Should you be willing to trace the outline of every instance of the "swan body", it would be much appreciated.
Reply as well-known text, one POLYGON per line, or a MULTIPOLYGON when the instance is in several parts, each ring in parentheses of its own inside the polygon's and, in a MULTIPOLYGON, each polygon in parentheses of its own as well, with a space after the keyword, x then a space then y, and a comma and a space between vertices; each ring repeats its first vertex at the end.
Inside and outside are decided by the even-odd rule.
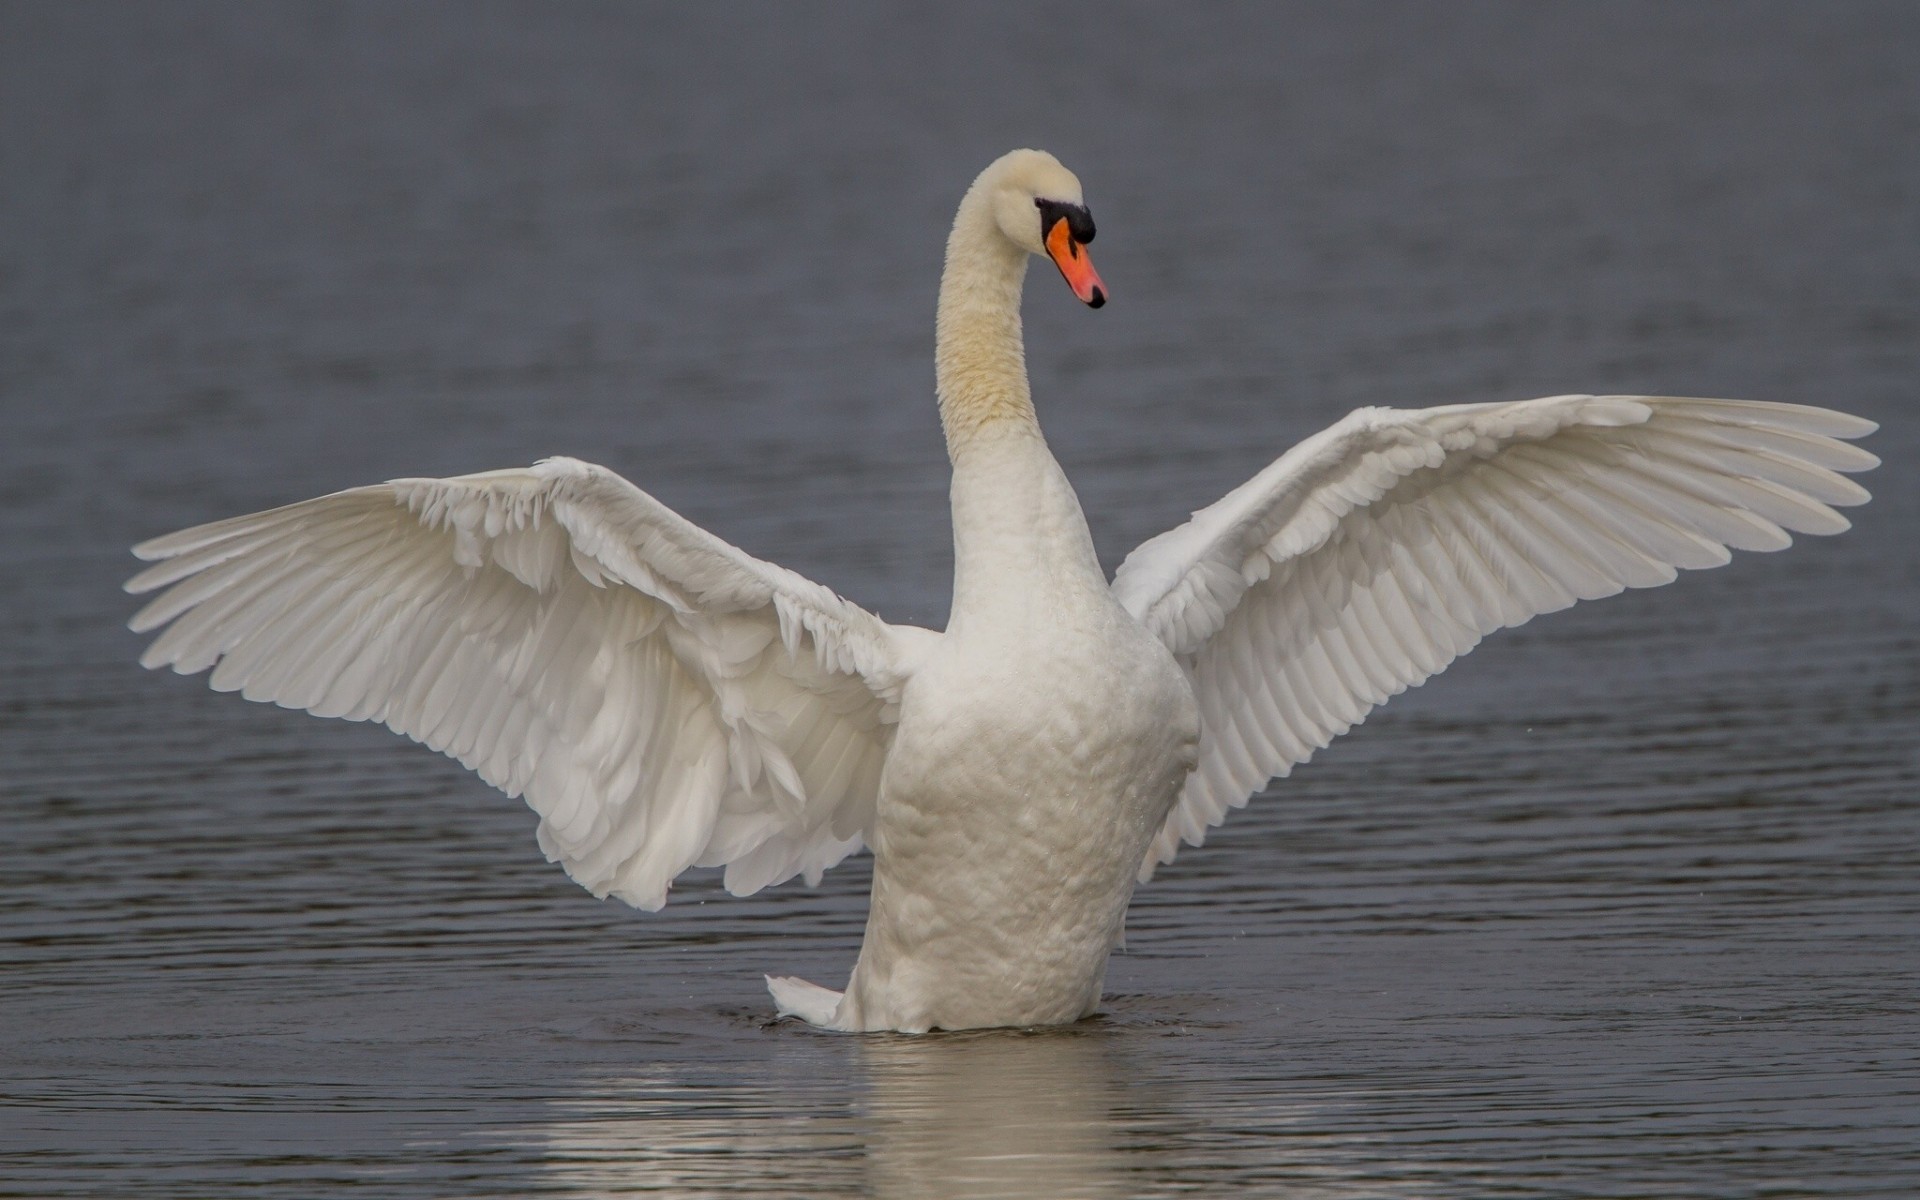
POLYGON ((1576 396, 1415 410, 1362 409, 1300 445, 1187 523, 1140 546, 1107 582, 1076 496, 1041 435, 1027 384, 1019 308, 1028 261, 1049 256, 1080 300, 1098 308, 1106 293, 1083 248, 1094 234, 1077 179, 1048 154, 1017 150, 986 168, 963 199, 948 244, 937 317, 937 394, 953 470, 954 600, 945 632, 888 624, 811 581, 729 546, 605 469, 569 459, 450 479, 402 479, 176 533, 135 547, 152 565, 126 586, 158 594, 131 623, 160 633, 141 662, 211 673, 213 687, 329 716, 378 721, 457 759, 540 814, 540 847, 591 892, 655 910, 688 866, 726 866, 726 887, 741 895, 800 874, 810 881, 864 844, 875 856, 867 933, 844 993, 788 977, 768 979, 780 1011, 832 1029, 905 1031, 1068 1022, 1092 1013, 1135 884, 1390 696, 1427 679, 1489 632, 1574 603, 1727 561, 1730 549, 1780 549, 1794 532, 1836 534, 1867 493, 1844 476, 1878 461, 1847 442, 1875 426, 1826 409, 1720 400, 1576 396))

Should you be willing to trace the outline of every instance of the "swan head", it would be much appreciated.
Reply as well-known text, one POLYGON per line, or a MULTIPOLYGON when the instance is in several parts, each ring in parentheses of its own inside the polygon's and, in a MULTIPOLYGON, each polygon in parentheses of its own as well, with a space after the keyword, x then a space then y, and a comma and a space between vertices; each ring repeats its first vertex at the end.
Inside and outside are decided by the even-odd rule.
POLYGON ((1002 234, 1023 251, 1051 259, 1081 302, 1098 309, 1106 302, 1107 292, 1084 247, 1094 239, 1095 226, 1084 201, 1079 179, 1050 154, 1035 150, 1016 150, 998 160, 982 178, 989 186, 995 220, 1002 234))

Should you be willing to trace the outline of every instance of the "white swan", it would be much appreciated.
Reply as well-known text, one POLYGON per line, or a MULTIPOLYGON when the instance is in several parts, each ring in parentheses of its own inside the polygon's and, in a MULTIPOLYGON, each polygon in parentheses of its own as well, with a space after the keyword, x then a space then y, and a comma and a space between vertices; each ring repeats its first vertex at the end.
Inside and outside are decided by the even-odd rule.
POLYGON ((1047 153, 1017 150, 987 167, 965 195, 951 232, 938 304, 937 395, 950 454, 956 563, 950 625, 944 633, 887 624, 822 587, 724 543, 603 468, 565 458, 455 479, 400 479, 177 533, 135 548, 155 564, 126 584, 135 593, 166 589, 130 622, 137 632, 166 627, 141 662, 212 673, 211 686, 323 715, 381 722, 459 760, 538 812, 540 847, 592 893, 656 910, 685 868, 722 865, 733 893, 824 871, 865 843, 876 859, 867 933, 845 994, 792 979, 769 979, 781 1011, 836 1030, 909 1030, 1068 1022, 1093 1012, 1135 882, 1390 696, 1431 676, 1489 632, 1574 603, 1728 561, 1728 549, 1784 548, 1790 531, 1835 534, 1867 493, 1842 475, 1878 460, 1841 440, 1870 433, 1873 423, 1824 409, 1718 400, 1576 396, 1417 410, 1362 409, 1301 444, 1188 523, 1137 548, 1108 586, 1075 496, 1039 431, 1025 375, 1019 305, 1029 255, 1051 256, 1079 298, 1097 308, 1106 296, 1083 247, 1095 233, 1077 179, 1047 153))

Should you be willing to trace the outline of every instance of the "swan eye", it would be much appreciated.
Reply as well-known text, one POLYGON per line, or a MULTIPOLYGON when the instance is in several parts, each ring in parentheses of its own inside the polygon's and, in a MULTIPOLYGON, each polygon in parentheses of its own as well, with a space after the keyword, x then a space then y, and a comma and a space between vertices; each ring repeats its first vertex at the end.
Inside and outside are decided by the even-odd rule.
POLYGON ((1049 233, 1057 221, 1064 218, 1068 223, 1068 229, 1074 241, 1081 244, 1089 244, 1095 238, 1095 225, 1088 209, 1083 206, 1038 197, 1035 202, 1040 211, 1042 240, 1049 233))

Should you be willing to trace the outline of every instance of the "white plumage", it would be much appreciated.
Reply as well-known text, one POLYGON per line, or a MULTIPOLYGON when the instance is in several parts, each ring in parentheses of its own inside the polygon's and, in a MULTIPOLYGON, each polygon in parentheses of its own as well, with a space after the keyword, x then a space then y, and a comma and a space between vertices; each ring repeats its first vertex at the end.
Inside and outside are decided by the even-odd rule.
POLYGON ((1872 432, 1873 422, 1813 407, 1707 399, 1564 396, 1537 400, 1412 410, 1363 409, 1301 444, 1191 521, 1138 547, 1121 566, 1112 585, 1123 605, 1161 638, 1192 676, 1203 717, 1201 760, 1141 871, 1141 881, 1260 789, 1358 722, 1376 705, 1432 676, 1491 632, 1582 601, 1671 581, 1679 570, 1724 565, 1732 549, 1777 550, 1791 544, 1787 531, 1832 535, 1850 526, 1832 506, 1864 504, 1868 492, 1836 472, 1867 470, 1879 460, 1842 440, 1872 432))
POLYGON ((727 885, 741 895, 802 873, 810 880, 857 848, 869 825, 901 686, 899 642, 917 632, 896 630, 815 584, 718 541, 603 468, 556 458, 527 469, 366 487, 149 541, 135 553, 162 562, 128 582, 136 593, 175 583, 131 621, 136 632, 172 623, 141 659, 188 673, 215 665, 211 686, 325 716, 378 721, 453 757, 540 814, 540 847, 594 894, 658 910, 673 877, 692 865, 727 865, 727 885))
POLYGON ((1728 561, 1730 549, 1779 550, 1794 532, 1836 534, 1867 493, 1842 475, 1877 462, 1849 443, 1874 424, 1824 409, 1720 400, 1578 396, 1417 410, 1363 409, 1303 443, 1186 524, 1138 547, 1107 585, 1074 493, 1044 444, 1027 391, 1018 309, 1028 257, 1049 254, 1083 301, 1106 298, 1083 248, 1092 233, 1076 179, 1047 154, 1018 150, 991 165, 967 192, 950 238, 938 320, 938 399, 954 467, 955 597, 946 633, 887 624, 815 583, 723 543, 605 469, 569 459, 445 480, 400 479, 154 539, 134 551, 155 562, 127 590, 162 592, 131 621, 135 631, 162 630, 142 664, 212 672, 211 686, 321 715, 379 722, 454 757, 540 814, 540 847, 594 894, 657 910, 680 871, 723 864, 733 893, 822 872, 865 844, 877 859, 867 937, 845 994, 796 980, 770 980, 782 1010, 831 1028, 908 1030, 1068 1021, 1092 1012, 1134 883, 1389 697, 1436 673, 1490 632, 1572 604, 1728 561))

